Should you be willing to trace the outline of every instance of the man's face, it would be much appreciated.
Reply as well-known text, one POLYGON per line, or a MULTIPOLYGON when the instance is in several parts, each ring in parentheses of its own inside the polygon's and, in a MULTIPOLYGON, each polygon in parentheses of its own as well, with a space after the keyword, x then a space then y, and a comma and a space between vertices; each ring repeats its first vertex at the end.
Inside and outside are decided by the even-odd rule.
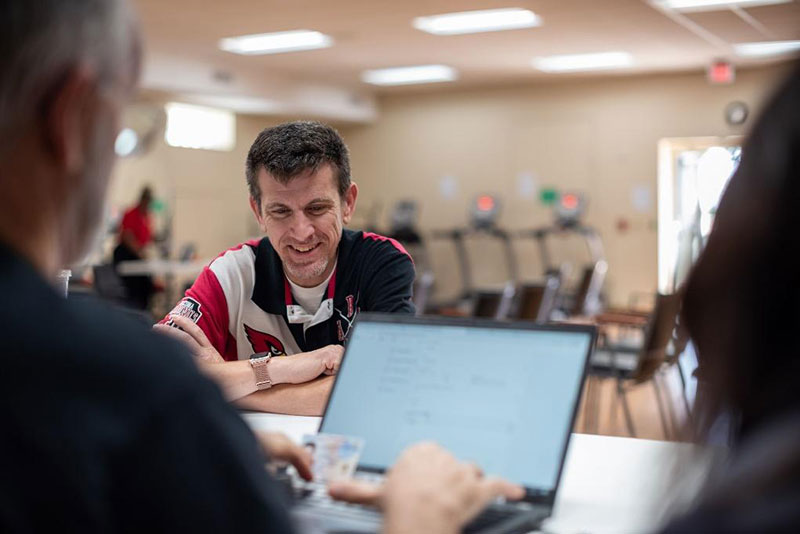
POLYGON ((292 282, 303 287, 312 287, 323 283, 334 267, 343 225, 349 222, 355 207, 358 187, 352 182, 343 199, 339 194, 333 168, 327 164, 322 166, 315 172, 307 171, 293 178, 285 185, 277 181, 264 168, 260 169, 257 178, 261 194, 261 206, 257 206, 251 197, 250 202, 261 229, 267 236, 282 261, 286 275, 292 282))

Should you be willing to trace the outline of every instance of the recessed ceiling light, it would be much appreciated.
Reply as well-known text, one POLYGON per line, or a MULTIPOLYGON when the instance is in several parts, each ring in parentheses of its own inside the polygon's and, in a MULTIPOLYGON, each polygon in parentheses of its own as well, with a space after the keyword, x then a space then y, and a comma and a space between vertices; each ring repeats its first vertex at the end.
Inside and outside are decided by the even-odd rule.
POLYGON ((680 11, 706 11, 726 9, 732 7, 751 7, 787 3, 793 0, 650 0, 650 3, 658 7, 680 11))
POLYGON ((532 63, 535 68, 547 72, 564 72, 577 71, 600 70, 620 68, 631 66, 633 63, 633 57, 627 52, 604 52, 602 53, 596 53, 552 56, 534 59, 532 63))
POLYGON ((400 85, 443 82, 452 81, 457 79, 457 73, 453 68, 443 65, 422 65, 416 66, 370 70, 366 71, 362 74, 362 80, 367 83, 384 86, 389 85, 400 85))
POLYGON ((507 8, 503 9, 479 10, 445 14, 415 18, 412 23, 413 27, 422 31, 437 35, 450 35, 485 32, 526 28, 533 27, 541 25, 541 18, 530 10, 518 8, 507 8))
POLYGON ((792 41, 773 41, 763 42, 741 43, 733 45, 737 55, 751 57, 757 57, 777 55, 800 51, 800 40, 792 41))
POLYGON ((229 52, 246 55, 269 54, 316 49, 330 47, 333 43, 332 38, 317 31, 305 30, 295 30, 289 31, 247 35, 220 39, 218 48, 229 52))

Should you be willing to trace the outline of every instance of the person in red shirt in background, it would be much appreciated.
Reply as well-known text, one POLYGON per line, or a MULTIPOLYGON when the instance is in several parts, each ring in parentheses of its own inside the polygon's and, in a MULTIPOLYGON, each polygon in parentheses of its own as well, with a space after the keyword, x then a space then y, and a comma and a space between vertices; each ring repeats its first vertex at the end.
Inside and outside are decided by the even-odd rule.
MULTIPOLYGON (((137 260, 145 259, 144 248, 153 241, 153 235, 149 213, 152 194, 150 187, 145 187, 141 192, 138 204, 126 211, 120 224, 118 243, 113 252, 113 263, 115 267, 122 261, 137 260)), ((146 310, 149 305, 150 298, 156 290, 151 276, 126 276, 121 278, 125 286, 129 303, 138 309, 146 310)))

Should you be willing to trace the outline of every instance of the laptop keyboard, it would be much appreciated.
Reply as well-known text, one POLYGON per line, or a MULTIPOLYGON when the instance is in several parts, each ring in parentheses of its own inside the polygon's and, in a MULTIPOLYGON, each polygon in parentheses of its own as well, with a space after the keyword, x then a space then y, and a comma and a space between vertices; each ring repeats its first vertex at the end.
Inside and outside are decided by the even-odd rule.
POLYGON ((479 532, 505 521, 519 513, 519 510, 509 508, 489 507, 464 527, 463 532, 467 534, 479 532))
MULTIPOLYGON (((362 505, 345 503, 334 500, 329 496, 325 485, 299 481, 295 479, 293 490, 293 495, 297 502, 301 502, 305 505, 324 510, 325 514, 334 514, 340 517, 349 517, 373 520, 380 524, 381 520, 381 514, 379 510, 373 507, 362 505)), ((470 534, 481 532, 508 520, 515 515, 520 513, 520 509, 512 506, 495 505, 487 508, 463 528, 463 533, 470 534)), ((380 483, 383 475, 367 473, 356 473, 355 478, 374 483, 380 483)))
MULTIPOLYGON (((374 516, 375 519, 380 520, 380 513, 376 508, 369 506, 357 504, 352 504, 336 501, 329 496, 326 485, 321 484, 301 482, 294 486, 294 496, 296 500, 306 505, 324 509, 340 515, 367 516, 374 516)), ((382 479, 381 475, 366 473, 357 473, 354 478, 373 483, 380 483, 382 479)))

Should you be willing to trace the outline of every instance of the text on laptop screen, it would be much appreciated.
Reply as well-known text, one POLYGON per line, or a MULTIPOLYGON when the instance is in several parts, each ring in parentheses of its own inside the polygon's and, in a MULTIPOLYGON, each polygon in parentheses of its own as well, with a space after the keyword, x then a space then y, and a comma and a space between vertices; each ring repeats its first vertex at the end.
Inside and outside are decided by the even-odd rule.
POLYGON ((433 440, 453 452, 457 458, 476 462, 487 474, 498 475, 536 490, 551 491, 555 485, 591 341, 591 335, 584 331, 558 331, 360 321, 350 340, 343 367, 328 407, 321 432, 359 436, 367 441, 359 464, 368 468, 389 468, 407 445, 424 440, 433 440))

